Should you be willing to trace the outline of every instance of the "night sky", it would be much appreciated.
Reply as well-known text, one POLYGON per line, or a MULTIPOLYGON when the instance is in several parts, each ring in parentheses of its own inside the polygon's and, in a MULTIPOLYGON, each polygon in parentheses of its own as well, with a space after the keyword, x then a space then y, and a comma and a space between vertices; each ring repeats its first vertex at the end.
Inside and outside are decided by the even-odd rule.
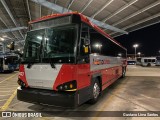
POLYGON ((156 24, 139 30, 132 32, 127 35, 123 35, 116 38, 115 39, 119 42, 125 47, 127 48, 128 54, 134 54, 134 50, 135 50, 133 46, 133 44, 137 43, 138 45, 139 43, 139 47, 137 49, 137 53, 140 52, 146 56, 157 56, 158 54, 160 55, 158 51, 160 50, 160 23, 158 24, 156 24))

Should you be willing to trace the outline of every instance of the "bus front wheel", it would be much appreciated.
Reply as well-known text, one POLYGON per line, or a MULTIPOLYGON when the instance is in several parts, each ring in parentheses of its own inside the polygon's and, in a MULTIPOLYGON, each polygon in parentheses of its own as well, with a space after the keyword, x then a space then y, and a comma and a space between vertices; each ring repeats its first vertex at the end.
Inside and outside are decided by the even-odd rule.
POLYGON ((99 79, 95 79, 94 83, 92 84, 91 93, 92 91, 91 97, 92 97, 89 102, 89 103, 93 104, 97 102, 100 95, 100 84, 98 80, 99 79))

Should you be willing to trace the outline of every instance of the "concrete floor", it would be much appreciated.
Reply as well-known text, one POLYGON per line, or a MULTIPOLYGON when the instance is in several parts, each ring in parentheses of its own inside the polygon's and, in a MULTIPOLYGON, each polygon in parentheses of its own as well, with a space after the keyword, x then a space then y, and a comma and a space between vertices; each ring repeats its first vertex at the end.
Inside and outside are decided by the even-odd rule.
MULTIPOLYGON (((103 112, 99 112, 102 111, 160 111, 160 67, 149 67, 132 66, 128 66, 127 71, 127 76, 124 78, 117 81, 112 85, 104 91, 98 102, 96 104, 92 105, 86 103, 82 105, 75 109, 58 108, 53 106, 49 106, 30 104, 32 103, 21 102, 16 99, 16 95, 15 91, 18 85, 17 84, 17 72, 12 73, 8 74, 0 74, 0 110, 13 111, 42 111, 46 115, 51 115, 48 113, 44 111, 61 111, 57 114, 62 114, 66 113, 71 115, 72 116, 73 113, 67 111, 100 111, 98 112, 94 112, 94 116, 97 116, 84 118, 90 120, 92 119, 95 120, 99 119, 118 120, 160 120, 160 116, 158 117, 104 117, 100 117, 103 112)), ((58 117, 55 113, 54 115, 52 115, 56 117, 33 118, 24 118, 23 119, 27 120, 32 119, 46 119, 44 120, 56 119, 61 120, 65 119, 69 119, 78 120, 85 119, 81 117, 58 117)), ((17 118, 13 119, 17 120, 17 118)), ((22 118, 18 118, 18 119, 22 119, 22 118)), ((12 119, 14 118, 9 118, 12 119)))

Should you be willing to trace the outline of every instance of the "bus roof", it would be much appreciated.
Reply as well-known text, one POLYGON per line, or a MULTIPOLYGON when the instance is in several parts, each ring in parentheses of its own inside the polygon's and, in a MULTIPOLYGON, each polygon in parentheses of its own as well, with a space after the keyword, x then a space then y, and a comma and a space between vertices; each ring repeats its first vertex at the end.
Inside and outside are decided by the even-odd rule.
POLYGON ((80 13, 76 12, 67 12, 69 13, 57 14, 53 14, 41 17, 41 18, 31 21, 28 23, 30 24, 42 21, 54 18, 63 17, 64 16, 71 15, 75 14, 80 16, 81 17, 81 21, 85 22, 86 23, 92 27, 103 35, 108 38, 113 42, 124 49, 126 50, 128 50, 124 47, 118 42, 114 39, 108 34, 96 25, 91 22, 87 17, 80 13))

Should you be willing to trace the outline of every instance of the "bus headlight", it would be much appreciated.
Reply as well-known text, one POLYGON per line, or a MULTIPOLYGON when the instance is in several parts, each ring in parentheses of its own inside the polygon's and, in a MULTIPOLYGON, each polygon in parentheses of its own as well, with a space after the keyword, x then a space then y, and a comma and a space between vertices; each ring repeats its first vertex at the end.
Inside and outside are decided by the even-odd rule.
POLYGON ((26 87, 26 83, 19 79, 18 79, 17 83, 22 87, 26 87))
POLYGON ((77 89, 77 84, 76 80, 72 80, 74 81, 67 82, 62 84, 58 86, 57 87, 58 91, 76 91, 77 89))

